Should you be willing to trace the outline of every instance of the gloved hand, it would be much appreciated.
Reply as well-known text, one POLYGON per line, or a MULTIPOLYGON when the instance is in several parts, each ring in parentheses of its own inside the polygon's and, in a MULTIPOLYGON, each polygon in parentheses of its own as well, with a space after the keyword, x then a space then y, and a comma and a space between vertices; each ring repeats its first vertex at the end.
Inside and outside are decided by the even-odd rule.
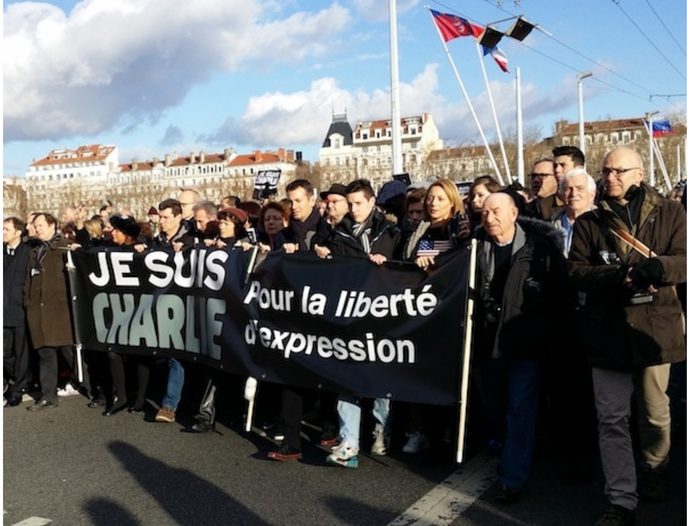
POLYGON ((630 270, 629 274, 633 287, 640 290, 647 289, 650 285, 658 289, 663 281, 664 270, 661 261, 657 258, 648 258, 633 265, 630 270))

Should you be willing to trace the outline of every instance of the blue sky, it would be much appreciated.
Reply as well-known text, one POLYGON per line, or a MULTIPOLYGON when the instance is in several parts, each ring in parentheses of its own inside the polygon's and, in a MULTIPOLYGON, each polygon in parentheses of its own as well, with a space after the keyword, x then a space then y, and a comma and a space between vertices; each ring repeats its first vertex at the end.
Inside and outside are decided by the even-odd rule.
MULTIPOLYGON (((121 162, 162 157, 165 153, 218 152, 230 146, 240 153, 281 148, 302 151, 306 160, 315 161, 333 113, 347 112, 350 121, 390 118, 388 0, 197 0, 89 0, 5 3, 3 15, 3 167, 5 176, 23 175, 31 163, 54 149, 99 143, 119 145, 121 162)), ((482 26, 520 14, 552 35, 534 31, 522 42, 504 38, 499 45, 509 59, 510 74, 502 73, 489 57, 485 63, 503 135, 515 134, 515 68, 520 67, 524 128, 549 136, 557 119, 578 120, 577 73, 594 72, 583 84, 585 120, 643 117, 646 112, 660 111, 656 118, 687 119, 687 5, 683 0, 465 0, 427 3, 433 10, 460 15, 482 26)), ((431 113, 447 146, 482 143, 425 4, 416 0, 397 0, 401 115, 431 113)), ((449 41, 448 47, 488 137, 495 137, 483 78, 472 37, 449 41)), ((506 31, 511 21, 493 24, 506 31)))

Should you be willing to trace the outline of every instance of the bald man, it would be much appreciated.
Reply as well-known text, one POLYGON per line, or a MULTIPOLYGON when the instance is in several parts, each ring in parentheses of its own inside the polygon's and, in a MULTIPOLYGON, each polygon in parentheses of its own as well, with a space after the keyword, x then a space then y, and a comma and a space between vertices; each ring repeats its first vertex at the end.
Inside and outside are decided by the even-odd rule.
POLYGON ((605 492, 610 505, 598 524, 633 524, 638 499, 657 501, 665 499, 671 423, 669 399, 666 393, 669 384, 670 364, 687 359, 681 306, 674 285, 686 281, 686 213, 679 203, 660 197, 655 190, 644 183, 645 173, 642 157, 632 148, 615 148, 604 157, 601 172, 603 195, 596 210, 584 214, 575 222, 570 258, 570 273, 576 286, 587 295, 582 312, 584 323, 584 349, 591 367, 595 401, 599 425, 599 446, 606 483, 605 492), (638 476, 629 425, 633 394, 639 410, 639 433, 642 458, 638 476))
POLYGON ((562 333, 561 328, 574 306, 574 299, 567 291, 567 268, 562 246, 562 235, 548 223, 528 218, 518 218, 518 208, 510 194, 499 191, 488 196, 483 204, 482 225, 477 231, 478 243, 478 289, 481 293, 478 309, 475 354, 482 363, 482 378, 489 416, 493 424, 493 438, 503 444, 499 470, 500 486, 496 498, 501 504, 518 501, 528 478, 534 442, 543 366, 547 356, 557 352, 553 343, 562 333))

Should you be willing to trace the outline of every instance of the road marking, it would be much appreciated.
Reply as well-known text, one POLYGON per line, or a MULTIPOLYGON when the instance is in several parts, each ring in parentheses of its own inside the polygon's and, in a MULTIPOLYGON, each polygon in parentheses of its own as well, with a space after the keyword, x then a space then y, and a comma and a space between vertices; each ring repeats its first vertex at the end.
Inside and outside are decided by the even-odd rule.
POLYGON ((52 520, 44 518, 36 517, 31 517, 11 526, 44 526, 52 522, 52 520))
POLYGON ((485 455, 477 455, 471 460, 422 497, 387 526, 442 526, 451 524, 483 494, 497 479, 498 458, 485 455))

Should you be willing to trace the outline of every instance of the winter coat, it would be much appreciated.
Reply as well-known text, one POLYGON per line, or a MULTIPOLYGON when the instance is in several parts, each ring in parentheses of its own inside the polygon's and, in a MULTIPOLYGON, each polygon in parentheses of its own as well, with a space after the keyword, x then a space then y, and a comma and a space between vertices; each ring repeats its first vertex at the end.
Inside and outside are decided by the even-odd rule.
POLYGON ((58 234, 51 240, 43 243, 32 250, 29 256, 24 291, 24 301, 31 340, 34 348, 64 346, 74 344, 72 327, 70 301, 68 291, 68 275, 65 266, 67 246, 70 242, 58 234), (47 245, 47 249, 40 261, 39 258, 43 245, 47 245))
POLYGON ((631 231, 612 209, 606 200, 601 201, 598 209, 580 216, 575 224, 570 255, 570 274, 577 288, 588 295, 583 309, 585 349, 591 366, 607 369, 621 370, 682 361, 686 356, 681 306, 673 285, 686 281, 687 224, 685 212, 680 204, 660 197, 643 184, 645 191, 639 218, 631 231), (631 304, 632 292, 622 283, 629 267, 646 258, 627 244, 615 238, 608 228, 614 225, 632 234, 655 252, 663 266, 663 284, 650 303, 631 304))
POLYGON ((496 324, 488 317, 490 305, 489 286, 492 275, 492 250, 493 242, 482 226, 475 232, 478 240, 477 263, 477 288, 480 296, 477 307, 475 344, 478 348, 478 358, 495 358, 504 357, 523 360, 539 360, 554 357, 563 348, 558 342, 567 336, 564 328, 573 315, 577 297, 568 282, 567 265, 562 249, 563 241, 561 233, 544 221, 528 218, 520 218, 517 223, 515 237, 513 241, 511 260, 496 324))
MULTIPOLYGON (((427 219, 421 221, 407 239, 402 250, 401 259, 405 261, 412 261, 416 260, 419 243, 424 237, 431 226, 431 222, 427 219)), ((452 219, 448 229, 449 240, 451 241, 451 248, 455 248, 464 244, 467 241, 459 238, 454 234, 457 232, 459 223, 464 219, 459 215, 455 215, 452 219)))
MULTIPOLYGON (((370 247, 369 254, 382 254, 388 259, 392 259, 400 238, 400 231, 379 212, 375 209, 371 218, 369 239, 370 247)), ((354 222, 348 213, 342 220, 331 232, 325 244, 333 254, 339 254, 361 256, 365 254, 360 241, 353 233, 354 222)))
POLYGON ((24 326, 26 322, 26 318, 23 303, 23 294, 26 271, 29 256, 32 250, 30 246, 25 243, 19 243, 15 249, 14 255, 10 256, 7 252, 7 245, 3 243, 3 292, 4 296, 3 301, 3 327, 17 327, 24 326))

